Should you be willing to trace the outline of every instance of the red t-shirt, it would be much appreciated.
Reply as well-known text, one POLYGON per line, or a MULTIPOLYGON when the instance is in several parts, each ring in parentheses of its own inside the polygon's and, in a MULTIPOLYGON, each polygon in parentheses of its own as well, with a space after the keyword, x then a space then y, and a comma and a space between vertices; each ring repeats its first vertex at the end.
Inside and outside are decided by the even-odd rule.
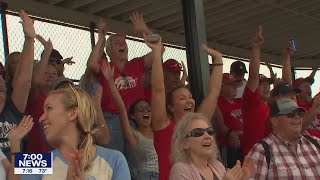
MULTIPOLYGON (((221 95, 218 99, 218 106, 222 114, 224 120, 224 124, 229 128, 230 128, 239 135, 240 141, 242 141, 243 129, 243 120, 241 108, 241 98, 234 99, 234 101, 235 102, 231 103, 223 97, 221 95)), ((227 145, 228 143, 228 139, 224 136, 217 136, 217 140, 220 145, 227 145)))
POLYGON ((152 90, 151 85, 148 85, 144 90, 144 94, 145 98, 144 98, 147 102, 151 103, 152 95, 152 90))
POLYGON ((269 122, 269 108, 267 104, 261 100, 259 95, 257 92, 253 92, 247 87, 246 86, 242 99, 242 106, 241 106, 243 118, 243 124, 244 128, 243 131, 242 144, 243 156, 247 155, 251 148, 260 140, 261 140, 266 137, 267 133, 267 125, 269 122))
POLYGON ((45 100, 47 96, 42 92, 41 91, 37 91, 36 93, 35 91, 35 98, 33 101, 29 101, 26 108, 26 114, 28 114, 32 116, 34 120, 34 124, 31 130, 28 134, 28 138, 26 143, 25 150, 28 152, 48 152, 49 148, 46 142, 45 137, 41 129, 42 124, 39 123, 39 119, 43 113, 43 107, 45 100))
MULTIPOLYGON (((114 78, 115 84, 122 98, 127 109, 135 100, 140 98, 144 98, 144 93, 142 77, 144 72, 144 57, 139 57, 127 62, 124 67, 123 73, 115 66, 114 69, 114 78)), ((103 100, 101 104, 103 111, 112 112, 118 112, 117 106, 113 100, 112 97, 107 80, 104 77, 102 70, 100 69, 99 73, 97 76, 98 79, 103 88, 103 92, 102 97, 103 100)), ((115 65, 110 62, 111 67, 115 65)))
MULTIPOLYGON (((314 136, 318 138, 320 138, 320 114, 318 114, 316 119, 312 122, 304 134, 308 134, 312 136, 314 136)), ((297 103, 299 107, 303 107, 306 111, 310 110, 310 109, 312 106, 313 102, 308 103, 304 103, 298 100, 297 99, 297 103)))
POLYGON ((172 137, 175 127, 175 122, 171 121, 170 120, 170 124, 165 128, 157 131, 154 131, 154 146, 156 151, 158 155, 159 173, 159 180, 169 180, 170 171, 172 166, 172 163, 170 159, 171 149, 171 143, 172 137))

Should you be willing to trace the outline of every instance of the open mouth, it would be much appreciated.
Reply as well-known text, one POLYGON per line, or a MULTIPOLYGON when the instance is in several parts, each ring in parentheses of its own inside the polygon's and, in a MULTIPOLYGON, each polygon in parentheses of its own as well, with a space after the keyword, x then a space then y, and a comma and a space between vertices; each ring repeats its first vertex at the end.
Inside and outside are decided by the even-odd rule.
POLYGON ((121 53, 125 52, 125 49, 119 49, 120 54, 121 53))
POLYGON ((188 107, 184 109, 184 110, 188 112, 192 112, 192 107, 188 107))
POLYGON ((150 115, 146 114, 144 116, 143 114, 143 119, 146 120, 150 118, 150 115))
POLYGON ((211 147, 212 143, 210 142, 205 142, 207 143, 203 143, 202 146, 205 147, 211 147))

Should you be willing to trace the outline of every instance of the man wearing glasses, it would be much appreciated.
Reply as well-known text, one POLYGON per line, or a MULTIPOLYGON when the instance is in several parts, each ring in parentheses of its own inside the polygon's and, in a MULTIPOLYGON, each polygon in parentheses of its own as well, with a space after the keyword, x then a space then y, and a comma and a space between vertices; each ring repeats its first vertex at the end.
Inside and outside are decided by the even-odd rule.
POLYGON ((320 154, 319 147, 320 139, 309 136, 309 138, 301 135, 303 121, 302 118, 306 110, 298 106, 294 100, 287 98, 281 98, 274 101, 269 105, 270 111, 270 123, 272 130, 271 134, 261 142, 257 143, 251 150, 248 155, 254 160, 256 167, 256 173, 254 179, 320 179, 320 154), (263 146, 263 142, 267 144, 267 148, 263 146))

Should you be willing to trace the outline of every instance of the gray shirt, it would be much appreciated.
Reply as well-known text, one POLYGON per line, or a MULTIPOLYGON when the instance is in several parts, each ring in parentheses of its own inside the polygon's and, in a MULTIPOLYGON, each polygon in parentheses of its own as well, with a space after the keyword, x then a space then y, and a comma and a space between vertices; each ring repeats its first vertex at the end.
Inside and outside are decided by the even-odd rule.
POLYGON ((136 131, 139 139, 139 144, 137 149, 133 150, 133 154, 134 154, 137 166, 137 171, 157 172, 158 173, 159 172, 158 167, 158 157, 154 147, 153 140, 145 137, 140 132, 136 131))
POLYGON ((11 97, 7 96, 5 105, 3 110, 0 114, 0 149, 2 150, 6 157, 10 157, 10 144, 8 139, 7 138, 7 134, 13 125, 14 124, 18 125, 20 122, 23 116, 23 113, 19 112, 19 111, 13 103, 11 99, 11 97))

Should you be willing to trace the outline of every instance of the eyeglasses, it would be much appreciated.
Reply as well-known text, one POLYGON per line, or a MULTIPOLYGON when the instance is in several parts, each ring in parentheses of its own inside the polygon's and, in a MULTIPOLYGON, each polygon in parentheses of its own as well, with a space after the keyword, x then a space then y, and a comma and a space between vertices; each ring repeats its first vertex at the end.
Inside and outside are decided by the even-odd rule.
POLYGON ((292 112, 288 114, 280 114, 276 116, 280 116, 284 115, 288 117, 289 118, 294 118, 298 116, 299 117, 303 117, 305 113, 306 112, 298 111, 294 111, 296 112, 292 112))
POLYGON ((196 128, 191 131, 188 133, 187 133, 186 137, 199 137, 203 136, 206 131, 210 136, 213 136, 215 134, 215 130, 211 127, 210 127, 205 129, 203 128, 196 128))
POLYGON ((151 112, 151 106, 147 105, 148 106, 136 106, 135 109, 139 112, 151 112))

